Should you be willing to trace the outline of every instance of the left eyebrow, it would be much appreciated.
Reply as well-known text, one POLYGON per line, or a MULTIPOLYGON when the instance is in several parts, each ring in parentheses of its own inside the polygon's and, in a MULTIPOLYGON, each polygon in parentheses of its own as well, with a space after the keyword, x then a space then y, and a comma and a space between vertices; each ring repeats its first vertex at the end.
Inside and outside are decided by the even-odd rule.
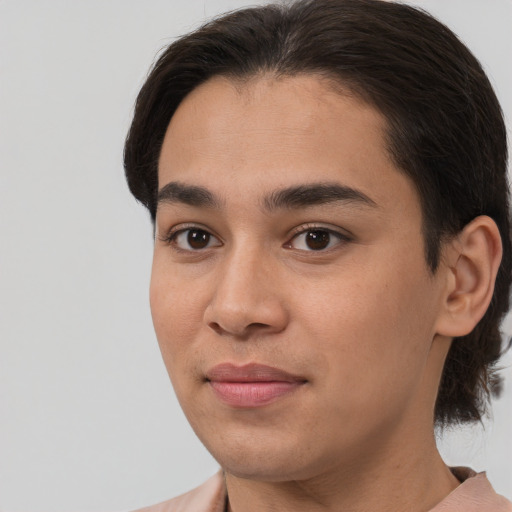
POLYGON ((377 203, 361 191, 353 188, 334 183, 315 183, 289 187, 284 189, 274 191, 263 200, 263 205, 266 210, 271 211, 278 209, 296 209, 311 206, 336 202, 351 203, 372 207, 378 207, 377 203))

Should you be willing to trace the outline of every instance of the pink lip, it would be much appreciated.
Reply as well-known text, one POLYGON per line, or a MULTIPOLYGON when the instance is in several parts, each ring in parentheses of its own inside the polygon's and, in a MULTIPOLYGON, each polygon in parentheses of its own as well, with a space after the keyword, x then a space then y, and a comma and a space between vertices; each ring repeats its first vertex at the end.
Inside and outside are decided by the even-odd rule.
POLYGON ((221 401, 233 407, 248 408, 260 407, 271 403, 295 391, 307 380, 291 374, 282 370, 264 365, 256 364, 249 364, 241 366, 237 366, 230 363, 224 363, 214 367, 206 373, 206 378, 215 394, 221 401))

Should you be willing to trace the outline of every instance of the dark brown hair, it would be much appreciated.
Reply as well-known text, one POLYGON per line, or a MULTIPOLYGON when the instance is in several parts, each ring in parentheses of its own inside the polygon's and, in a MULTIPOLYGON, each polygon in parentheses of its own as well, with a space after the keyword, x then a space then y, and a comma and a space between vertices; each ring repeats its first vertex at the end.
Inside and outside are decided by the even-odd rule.
POLYGON ((313 72, 332 79, 379 110, 388 121, 388 149, 398 168, 414 182, 421 198, 426 261, 433 273, 438 266, 442 240, 461 231, 468 222, 480 215, 488 215, 497 223, 502 238, 504 251, 490 308, 471 334, 454 340, 445 364, 435 410, 437 424, 481 420, 490 395, 499 393, 499 379, 493 371, 501 353, 500 323, 509 306, 509 292, 512 275, 506 133, 501 109, 491 86, 479 62, 448 28, 425 12, 407 5, 377 0, 304 0, 287 4, 249 8, 229 13, 208 23, 198 30, 175 41, 159 56, 138 96, 133 120, 125 145, 125 170, 130 189, 134 196, 147 207, 154 222, 158 184, 158 160, 165 132, 172 116, 183 98, 200 84, 217 74, 243 81, 266 71, 282 77, 313 72))

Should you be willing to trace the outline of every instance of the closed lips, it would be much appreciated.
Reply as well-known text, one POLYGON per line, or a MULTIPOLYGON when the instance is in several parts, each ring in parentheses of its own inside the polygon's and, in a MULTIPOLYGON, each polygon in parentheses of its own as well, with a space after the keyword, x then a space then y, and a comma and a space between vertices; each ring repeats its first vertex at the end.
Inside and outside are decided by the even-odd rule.
POLYGON ((305 383, 306 379, 291 374, 282 370, 264 365, 252 364, 241 366, 226 363, 215 366, 205 375, 216 396, 223 402, 231 407, 246 408, 258 407, 269 404, 292 393, 305 383))

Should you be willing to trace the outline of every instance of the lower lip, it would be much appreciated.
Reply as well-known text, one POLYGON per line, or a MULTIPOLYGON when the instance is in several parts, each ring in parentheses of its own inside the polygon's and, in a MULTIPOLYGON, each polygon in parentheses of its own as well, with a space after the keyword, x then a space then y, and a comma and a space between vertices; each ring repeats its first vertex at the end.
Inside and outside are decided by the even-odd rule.
POLYGON ((251 408, 260 407, 276 401, 292 393, 298 389, 302 382, 273 381, 255 382, 229 382, 209 381, 210 384, 217 397, 223 402, 230 406, 244 408, 251 408))

